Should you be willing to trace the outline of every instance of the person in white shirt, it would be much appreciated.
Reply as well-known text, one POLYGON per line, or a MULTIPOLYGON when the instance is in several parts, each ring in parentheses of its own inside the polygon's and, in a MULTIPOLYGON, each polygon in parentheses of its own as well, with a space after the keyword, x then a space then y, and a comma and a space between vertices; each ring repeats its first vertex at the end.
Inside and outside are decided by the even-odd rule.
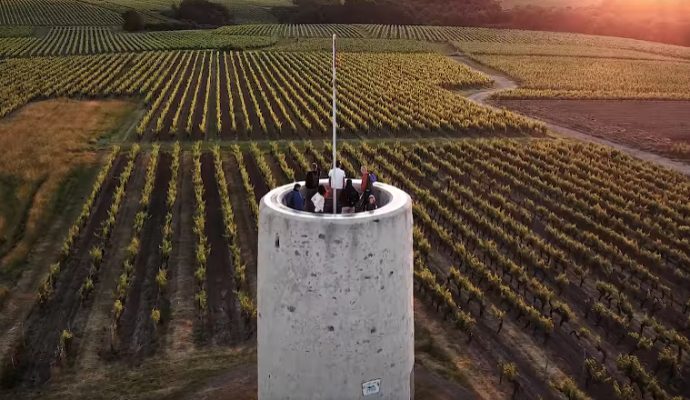
POLYGON ((336 166, 335 170, 331 169, 328 174, 329 178, 329 183, 332 189, 340 190, 345 187, 346 175, 343 169, 342 171, 342 165, 339 161, 336 166))
MULTIPOLYGON (((329 184, 331 188, 331 195, 337 200, 340 192, 345 186, 346 176, 345 172, 342 168, 342 163, 338 160, 335 170, 331 169, 328 174, 329 178, 329 184)), ((337 203, 337 213, 340 213, 340 209, 341 205, 337 203)))
POLYGON ((326 188, 322 185, 321 184, 318 188, 317 193, 313 196, 312 196, 311 200, 314 205, 314 212, 318 213, 322 213, 324 212, 325 200, 326 188))

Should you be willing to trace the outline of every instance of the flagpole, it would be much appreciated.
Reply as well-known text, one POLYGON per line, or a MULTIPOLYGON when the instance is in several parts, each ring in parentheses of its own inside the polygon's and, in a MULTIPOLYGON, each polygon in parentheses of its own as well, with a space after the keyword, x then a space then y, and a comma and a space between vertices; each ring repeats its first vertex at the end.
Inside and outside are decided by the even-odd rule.
POLYGON ((333 34, 332 53, 332 130, 333 128, 332 137, 332 157, 333 165, 332 169, 333 199, 333 213, 337 214, 337 190, 335 189, 336 183, 336 176, 335 172, 337 167, 336 158, 337 154, 336 149, 336 144, 337 140, 336 135, 337 126, 336 115, 336 47, 336 34, 333 34))

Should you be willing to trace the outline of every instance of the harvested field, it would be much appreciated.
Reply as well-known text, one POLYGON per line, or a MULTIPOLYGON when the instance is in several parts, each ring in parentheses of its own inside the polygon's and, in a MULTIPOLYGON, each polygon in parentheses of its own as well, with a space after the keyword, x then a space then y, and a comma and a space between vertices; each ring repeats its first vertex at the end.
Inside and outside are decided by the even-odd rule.
POLYGON ((550 122, 606 139, 676 158, 690 160, 690 101, 655 101, 633 100, 620 101, 594 100, 545 100, 494 100, 493 104, 550 122))

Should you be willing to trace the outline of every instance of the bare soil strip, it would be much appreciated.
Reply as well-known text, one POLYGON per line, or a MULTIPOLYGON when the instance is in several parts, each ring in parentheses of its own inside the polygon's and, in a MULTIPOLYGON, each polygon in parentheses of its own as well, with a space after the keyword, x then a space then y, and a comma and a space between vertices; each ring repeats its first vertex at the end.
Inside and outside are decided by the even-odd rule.
POLYGON ((250 180, 255 190, 254 189, 256 200, 258 203, 261 199, 270 189, 266 183, 260 171, 256 161, 251 153, 247 151, 243 151, 243 157, 245 161, 245 165, 248 173, 250 177, 250 180))
POLYGON ((490 101, 495 105, 507 108, 557 124, 567 126, 579 131, 587 132, 595 136, 671 157, 690 160, 690 101, 648 100, 588 100, 566 99, 527 99, 503 100, 499 99, 490 101), (673 151, 673 146, 682 143, 689 145, 686 155, 673 151))
MULTIPOLYGON (((469 378, 474 393, 469 398, 474 398, 486 400, 505 398, 509 397, 509 386, 500 384, 495 378, 495 366, 476 349, 466 345, 466 340, 461 333, 449 328, 448 324, 438 320, 437 316, 420 299, 415 296, 414 306, 415 310, 415 324, 427 331, 431 338, 448 359, 451 364, 469 378)), ((416 358, 420 351, 416 349, 416 358)), ((415 378, 420 379, 416 374, 415 378)), ((417 387, 415 389, 417 395, 417 387)))
MULTIPOLYGON (((612 147, 639 159, 655 163, 662 166, 686 175, 690 175, 690 165, 682 162, 675 161, 659 155, 623 144, 617 143, 601 138, 593 136, 588 132, 577 130, 544 120, 541 120, 550 130, 562 136, 612 147)), ((466 95, 468 99, 488 107, 497 108, 487 100, 497 92, 504 90, 513 89, 518 87, 518 83, 507 76, 489 67, 472 60, 463 55, 457 54, 450 57, 455 61, 461 63, 486 74, 494 80, 494 87, 489 89, 479 90, 466 95)))

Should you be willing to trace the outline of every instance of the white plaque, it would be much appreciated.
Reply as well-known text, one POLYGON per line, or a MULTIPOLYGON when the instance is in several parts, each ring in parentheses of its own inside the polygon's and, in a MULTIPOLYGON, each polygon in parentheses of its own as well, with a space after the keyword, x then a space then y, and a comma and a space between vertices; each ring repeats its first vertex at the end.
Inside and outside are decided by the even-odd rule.
POLYGON ((364 396, 368 396, 380 393, 381 379, 376 379, 363 383, 362 386, 362 392, 364 396))

